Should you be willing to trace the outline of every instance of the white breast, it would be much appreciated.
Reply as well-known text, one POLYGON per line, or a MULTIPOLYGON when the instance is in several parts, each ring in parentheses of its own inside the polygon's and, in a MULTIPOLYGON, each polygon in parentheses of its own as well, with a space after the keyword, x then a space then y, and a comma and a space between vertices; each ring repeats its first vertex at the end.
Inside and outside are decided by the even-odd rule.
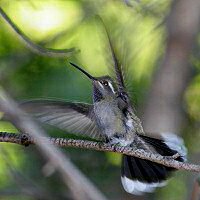
POLYGON ((126 126, 130 129, 134 129, 134 122, 130 115, 130 114, 126 117, 128 118, 126 122, 126 126))

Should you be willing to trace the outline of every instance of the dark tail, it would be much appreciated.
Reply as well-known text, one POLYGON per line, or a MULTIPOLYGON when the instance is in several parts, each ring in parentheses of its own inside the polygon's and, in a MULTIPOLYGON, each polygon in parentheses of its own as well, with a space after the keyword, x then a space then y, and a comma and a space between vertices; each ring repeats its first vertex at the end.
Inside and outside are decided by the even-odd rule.
MULTIPOLYGON (((136 195, 140 195, 144 192, 153 192, 156 187, 160 187, 165 185, 166 179, 170 176, 171 172, 175 170, 174 168, 170 168, 150 161, 124 155, 122 162, 122 176, 121 178, 124 189, 128 192, 136 195)), ((186 155, 187 151, 183 143, 182 139, 177 136, 173 134, 163 134, 162 140, 152 138, 145 136, 140 136, 144 141, 150 145, 160 154, 164 156, 171 156, 177 153, 181 154, 176 160, 183 162, 186 161, 186 155)))

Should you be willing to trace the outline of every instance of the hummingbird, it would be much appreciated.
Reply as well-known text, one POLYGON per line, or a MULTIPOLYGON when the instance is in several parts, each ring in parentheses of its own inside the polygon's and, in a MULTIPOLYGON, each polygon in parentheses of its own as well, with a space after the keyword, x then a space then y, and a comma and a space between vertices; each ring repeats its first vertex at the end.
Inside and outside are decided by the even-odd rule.
MULTIPOLYGON (((52 101, 53 100, 34 100, 23 103, 22 106, 27 112, 32 114, 41 122, 49 124, 68 132, 93 138, 114 145, 118 145, 128 147, 136 147, 151 153, 155 153, 164 156, 172 156, 176 154, 180 155, 175 160, 182 162, 187 161, 187 150, 182 139, 173 133, 162 133, 156 137, 151 137, 144 132, 141 121, 136 114, 127 90, 123 73, 123 67, 118 58, 106 26, 103 20, 98 15, 98 20, 104 28, 108 41, 109 47, 112 57, 113 65, 111 65, 114 70, 114 77, 108 76, 94 77, 76 64, 70 62, 71 66, 72 66, 84 74, 93 84, 92 95, 93 103, 89 104, 80 102, 52 101)), ((167 180, 175 169, 150 161, 131 156, 123 155, 122 157, 121 170, 121 179, 122 185, 126 192, 135 195, 141 195, 152 192, 158 187, 166 186, 167 180)))
MULTIPOLYGON (((131 147, 136 147, 152 153, 156 153, 165 156, 172 156, 178 153, 179 156, 175 160, 182 162, 186 162, 186 149, 183 143, 183 140, 174 134, 163 134, 158 138, 154 138, 146 135, 144 132, 141 121, 136 115, 125 87, 121 69, 116 59, 115 65, 116 79, 115 81, 109 76, 94 77, 76 64, 69 63, 74 67, 88 77, 92 84, 93 88, 93 103, 91 104, 76 102, 71 102, 51 100, 34 100, 26 102, 21 105, 24 110, 37 118, 40 122, 49 124, 71 133, 79 134, 100 140, 101 141, 105 141, 110 144, 131 147)), ((121 175, 121 182, 126 192, 136 195, 141 195, 146 192, 153 192, 158 187, 164 186, 172 171, 175 171, 175 169, 146 160, 130 156, 124 155, 122 156, 121 175)))

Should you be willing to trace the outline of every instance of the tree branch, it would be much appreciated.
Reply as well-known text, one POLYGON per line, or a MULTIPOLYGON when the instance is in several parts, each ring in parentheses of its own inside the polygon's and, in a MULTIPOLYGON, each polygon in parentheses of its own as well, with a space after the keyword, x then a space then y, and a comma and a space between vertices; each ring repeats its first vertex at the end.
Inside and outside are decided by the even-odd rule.
MULTIPOLYGON (((127 155, 136 157, 158 163, 166 166, 189 171, 200 172, 200 166, 198 165, 187 163, 183 163, 175 160, 173 159, 177 158, 177 153, 173 156, 162 156, 159 154, 153 154, 149 152, 144 151, 143 149, 139 149, 136 147, 125 147, 116 145, 112 145, 104 142, 100 142, 84 140, 80 140, 65 138, 42 137, 41 137, 39 140, 43 143, 49 144, 53 144, 60 147, 70 147, 81 148, 100 151, 110 152, 114 152, 127 155)), ((31 144, 35 144, 36 142, 34 139, 27 135, 23 134, 15 134, 4 132, 0 132, 0 142, 6 142, 18 144, 27 146, 31 144)))
POLYGON ((74 48, 66 49, 55 49, 45 48, 37 44, 36 44, 22 32, 8 16, 0 6, 0 15, 15 32, 19 37, 26 45, 29 49, 35 53, 36 53, 43 56, 54 57, 68 57, 72 55, 73 54, 78 52, 78 49, 74 48))

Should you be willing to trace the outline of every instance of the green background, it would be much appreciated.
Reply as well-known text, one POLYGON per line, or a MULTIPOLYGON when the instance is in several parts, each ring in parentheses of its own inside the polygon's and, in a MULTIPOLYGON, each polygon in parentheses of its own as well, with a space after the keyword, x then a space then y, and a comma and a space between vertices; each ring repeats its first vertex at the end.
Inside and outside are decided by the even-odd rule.
MULTIPOLYGON (((69 60, 77 63, 94 76, 100 76, 108 74, 108 68, 112 65, 109 47, 101 24, 98 20, 96 15, 100 15, 107 25, 110 35, 118 50, 119 57, 127 67, 127 80, 133 101, 139 115, 143 105, 147 101, 146 96, 155 72, 165 51, 166 39, 166 30, 165 19, 171 8, 171 1, 167 0, 139 1, 130 1, 132 6, 128 6, 122 1, 96 1, 28 0, 0 0, 0 5, 21 30, 34 42, 46 47, 58 49, 77 47, 80 51, 67 58, 49 58, 32 53, 4 21, 0 17, 0 85, 6 89, 12 97, 19 101, 37 98, 53 98, 73 101, 92 102, 92 91, 91 82, 83 75, 69 65, 69 60)), ((34 195, 27 191, 38 190, 54 199, 66 199, 67 192, 60 179, 56 173, 51 176, 43 176, 46 164, 33 145, 27 148, 11 144, 1 144, 0 149, 0 199, 8 200, 35 199, 34 195)), ((125 193, 120 182, 120 155, 115 154, 68 148, 70 149, 62 149, 79 168, 109 199, 135 199, 130 195, 125 193)), ((200 84, 199 40, 189 61, 194 69, 193 77, 185 92, 183 108, 187 114, 188 127, 182 133, 192 161, 198 161, 200 148, 200 134, 199 130, 200 114, 200 84)), ((165 187, 157 190, 154 194, 150 194, 146 199, 179 200, 186 199, 191 195, 192 179, 191 173, 182 172, 175 173, 175 177, 169 180, 169 184, 165 187)), ((0 131, 17 132, 15 128, 8 122, 0 121, 0 131)), ((63 131, 45 127, 48 133, 54 136, 68 137, 63 131)))

